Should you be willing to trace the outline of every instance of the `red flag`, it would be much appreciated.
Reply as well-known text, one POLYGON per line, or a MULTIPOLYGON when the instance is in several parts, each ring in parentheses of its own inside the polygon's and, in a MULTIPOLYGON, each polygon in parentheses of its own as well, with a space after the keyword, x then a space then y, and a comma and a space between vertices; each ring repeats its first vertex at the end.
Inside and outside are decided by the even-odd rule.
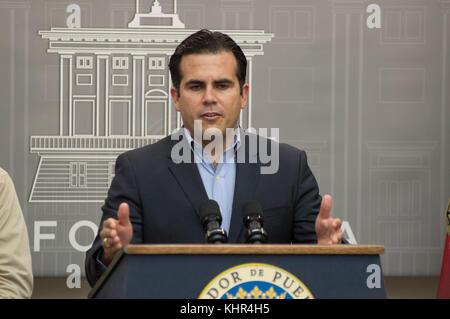
POLYGON ((437 296, 438 299, 450 299, 450 200, 447 207, 446 215, 447 233, 446 237, 446 241, 444 249, 443 259, 437 296))

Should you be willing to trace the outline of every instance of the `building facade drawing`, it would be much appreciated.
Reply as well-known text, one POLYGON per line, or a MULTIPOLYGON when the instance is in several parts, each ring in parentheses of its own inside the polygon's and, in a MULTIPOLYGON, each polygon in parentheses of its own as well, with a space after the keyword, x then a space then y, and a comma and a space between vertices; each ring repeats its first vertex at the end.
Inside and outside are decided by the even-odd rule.
MULTIPOLYGON (((114 174, 114 167, 117 156, 125 151, 157 142, 182 126, 180 115, 174 113, 170 92, 171 81, 168 64, 171 55, 180 42, 197 30, 185 29, 177 14, 177 0, 173 2, 174 13, 164 13, 158 0, 154 0, 150 12, 141 12, 140 0, 136 0, 136 14, 126 29, 86 28, 52 28, 48 31, 39 31, 40 37, 49 41, 48 53, 59 54, 59 136, 31 136, 30 151, 39 155, 40 159, 28 202, 103 202, 114 174)), ((255 30, 247 31, 225 30, 241 47, 248 60, 248 80, 251 88, 253 58, 264 53, 263 45, 271 41, 273 34, 255 30)), ((248 104, 240 119, 240 125, 245 128, 252 127, 252 100, 250 91, 248 104)))

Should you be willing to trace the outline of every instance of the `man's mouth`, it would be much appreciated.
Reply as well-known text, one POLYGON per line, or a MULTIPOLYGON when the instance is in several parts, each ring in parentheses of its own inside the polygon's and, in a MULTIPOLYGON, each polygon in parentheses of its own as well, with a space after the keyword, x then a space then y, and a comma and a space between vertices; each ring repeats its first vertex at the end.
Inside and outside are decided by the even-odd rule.
POLYGON ((219 113, 213 112, 208 112, 201 115, 201 117, 205 119, 212 120, 216 119, 221 116, 219 113))

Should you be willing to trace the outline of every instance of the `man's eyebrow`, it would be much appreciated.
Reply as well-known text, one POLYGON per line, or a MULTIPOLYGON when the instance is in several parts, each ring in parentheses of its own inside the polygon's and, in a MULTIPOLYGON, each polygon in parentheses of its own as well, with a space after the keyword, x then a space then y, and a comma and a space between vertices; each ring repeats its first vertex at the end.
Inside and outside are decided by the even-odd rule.
POLYGON ((185 86, 193 85, 194 84, 199 85, 203 85, 205 82, 204 81, 192 79, 192 80, 187 81, 185 84, 185 86))
POLYGON ((213 82, 216 84, 233 84, 233 81, 227 78, 222 78, 224 79, 220 79, 213 82))
MULTIPOLYGON (((188 81, 183 85, 187 86, 192 85, 205 85, 205 82, 201 80, 192 79, 188 81)), ((233 81, 227 78, 223 78, 214 81, 214 84, 233 84, 233 81)))

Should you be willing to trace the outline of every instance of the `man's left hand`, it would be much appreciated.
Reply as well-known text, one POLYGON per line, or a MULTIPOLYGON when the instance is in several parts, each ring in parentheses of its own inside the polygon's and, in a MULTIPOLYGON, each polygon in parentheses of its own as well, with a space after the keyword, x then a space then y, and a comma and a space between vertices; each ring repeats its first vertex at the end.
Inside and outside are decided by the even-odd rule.
POLYGON ((337 244, 341 244, 343 236, 341 229, 342 221, 338 218, 331 218, 330 214, 332 203, 332 197, 329 195, 323 195, 320 210, 315 223, 315 228, 317 236, 318 244, 329 245, 337 244))

